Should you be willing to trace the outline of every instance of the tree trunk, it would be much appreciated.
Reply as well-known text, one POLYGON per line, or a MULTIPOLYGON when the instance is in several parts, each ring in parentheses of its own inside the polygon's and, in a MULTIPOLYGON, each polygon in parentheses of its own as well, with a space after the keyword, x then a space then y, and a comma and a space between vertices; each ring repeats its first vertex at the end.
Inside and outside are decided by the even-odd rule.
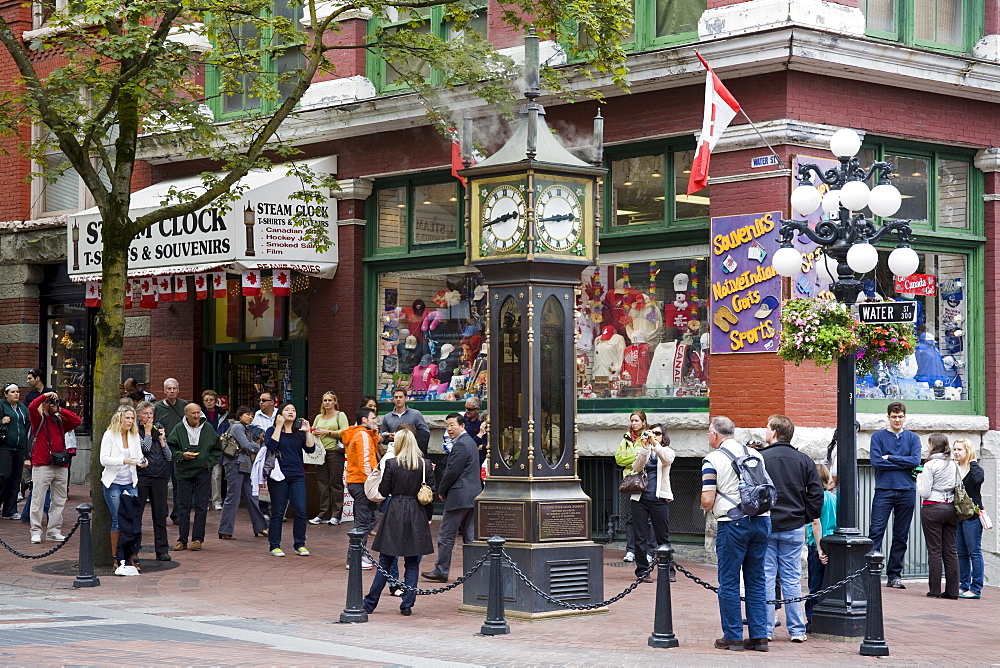
POLYGON ((94 508, 92 524, 95 566, 109 568, 113 562, 110 545, 110 514, 104 499, 104 487, 101 479, 100 446, 104 432, 120 402, 120 379, 124 330, 124 308, 127 271, 127 254, 131 238, 115 230, 122 230, 123 224, 110 224, 106 219, 103 229, 102 294, 100 309, 96 320, 97 342, 93 377, 92 444, 90 467, 90 482, 92 502, 94 508))

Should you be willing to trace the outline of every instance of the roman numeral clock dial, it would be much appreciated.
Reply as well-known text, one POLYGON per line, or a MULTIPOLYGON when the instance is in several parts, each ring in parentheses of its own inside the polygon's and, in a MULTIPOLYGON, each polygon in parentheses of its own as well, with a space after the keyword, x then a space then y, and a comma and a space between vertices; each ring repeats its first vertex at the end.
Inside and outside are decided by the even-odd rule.
POLYGON ((518 187, 511 185, 502 185, 490 191, 482 205, 482 240, 485 245, 497 252, 510 252, 522 244, 526 228, 526 203, 524 195, 518 187))
POLYGON ((578 194, 567 185, 552 185, 543 189, 538 198, 536 224, 539 241, 551 250, 558 252, 571 251, 580 239, 583 228, 583 212, 578 194))

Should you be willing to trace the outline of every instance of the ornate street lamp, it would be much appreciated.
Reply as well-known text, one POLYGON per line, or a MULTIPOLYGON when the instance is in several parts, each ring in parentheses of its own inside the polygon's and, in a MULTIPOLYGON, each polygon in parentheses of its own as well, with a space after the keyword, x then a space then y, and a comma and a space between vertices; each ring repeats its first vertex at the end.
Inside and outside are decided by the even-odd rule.
MULTIPOLYGON (((781 247, 774 255, 773 268, 782 276, 791 277, 802 268, 802 254, 791 246, 795 235, 804 236, 823 248, 818 271, 825 270, 832 280, 832 290, 837 300, 849 306, 855 304, 863 285, 856 275, 871 272, 878 263, 878 254, 873 244, 893 233, 899 242, 888 258, 888 268, 897 276, 906 277, 917 271, 919 258, 910 246, 912 232, 908 220, 884 220, 880 226, 859 211, 866 207, 875 215, 885 218, 898 212, 902 200, 900 192, 889 182, 894 170, 889 162, 875 162, 865 170, 856 155, 861 147, 861 138, 852 129, 840 129, 831 137, 830 148, 841 164, 824 172, 814 163, 799 166, 799 184, 791 194, 791 206, 796 213, 806 217, 820 208, 833 219, 824 219, 811 227, 806 220, 782 220, 780 229, 781 247), (812 184, 813 175, 830 188, 824 196, 812 184), (878 180, 870 190, 868 183, 874 175, 878 180)), ((836 583, 865 565, 864 555, 872 549, 872 541, 859 531, 857 507, 858 489, 855 420, 856 358, 851 350, 838 359, 837 420, 838 465, 837 472, 839 485, 836 532, 822 540, 823 548, 830 557, 824 580, 824 586, 836 583)), ((853 638, 864 636, 864 620, 867 603, 863 582, 859 579, 823 598, 813 611, 812 629, 814 633, 853 638)))

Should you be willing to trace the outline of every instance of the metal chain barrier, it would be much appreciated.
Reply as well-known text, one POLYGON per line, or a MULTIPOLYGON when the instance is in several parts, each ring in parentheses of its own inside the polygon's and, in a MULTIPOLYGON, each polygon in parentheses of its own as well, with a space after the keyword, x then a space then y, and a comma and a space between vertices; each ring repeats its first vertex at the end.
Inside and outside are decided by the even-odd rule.
POLYGON ((9 551, 16 556, 24 559, 35 560, 41 559, 50 556, 58 551, 67 544, 79 527, 81 522, 79 517, 76 523, 66 536, 64 541, 58 543, 55 547, 48 551, 38 555, 30 555, 21 553, 0 538, 0 544, 9 551))
POLYGON ((507 554, 505 550, 501 550, 503 558, 517 576, 534 592, 550 603, 572 610, 590 610, 608 606, 620 600, 637 588, 652 571, 654 566, 650 565, 624 590, 608 600, 591 604, 576 604, 565 602, 550 595, 539 588, 522 572, 512 558, 507 554))
POLYGON ((459 578, 454 582, 446 586, 434 589, 421 589, 416 587, 412 587, 399 580, 392 577, 380 564, 378 558, 374 557, 367 547, 362 543, 361 548, 364 555, 372 562, 375 569, 377 570, 387 579, 389 586, 407 591, 411 591, 416 593, 416 595, 430 595, 443 593, 451 590, 461 585, 482 567, 488 559, 489 553, 484 554, 471 570, 459 578))
MULTIPOLYGON (((865 565, 840 581, 819 591, 793 598, 774 600, 767 600, 766 604, 789 604, 804 601, 821 597, 849 583, 858 578, 867 572, 868 566, 865 565)), ((709 590, 714 592, 718 592, 718 587, 714 586, 690 572, 674 560, 673 564, 677 570, 696 583, 709 590)), ((745 597, 740 596, 740 601, 746 601, 745 597)))

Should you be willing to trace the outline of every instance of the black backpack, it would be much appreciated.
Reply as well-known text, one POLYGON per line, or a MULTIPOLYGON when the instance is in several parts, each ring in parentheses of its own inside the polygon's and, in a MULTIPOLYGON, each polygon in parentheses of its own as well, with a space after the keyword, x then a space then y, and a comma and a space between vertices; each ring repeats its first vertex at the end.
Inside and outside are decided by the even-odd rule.
POLYGON ((757 516, 770 511, 777 499, 776 490, 772 480, 766 471, 763 458, 752 456, 748 448, 744 445, 744 455, 737 457, 726 449, 720 448, 723 453, 731 459, 733 468, 739 480, 738 488, 739 494, 739 501, 733 499, 719 492, 719 495, 737 506, 726 514, 732 519, 739 519, 749 516, 757 516))

